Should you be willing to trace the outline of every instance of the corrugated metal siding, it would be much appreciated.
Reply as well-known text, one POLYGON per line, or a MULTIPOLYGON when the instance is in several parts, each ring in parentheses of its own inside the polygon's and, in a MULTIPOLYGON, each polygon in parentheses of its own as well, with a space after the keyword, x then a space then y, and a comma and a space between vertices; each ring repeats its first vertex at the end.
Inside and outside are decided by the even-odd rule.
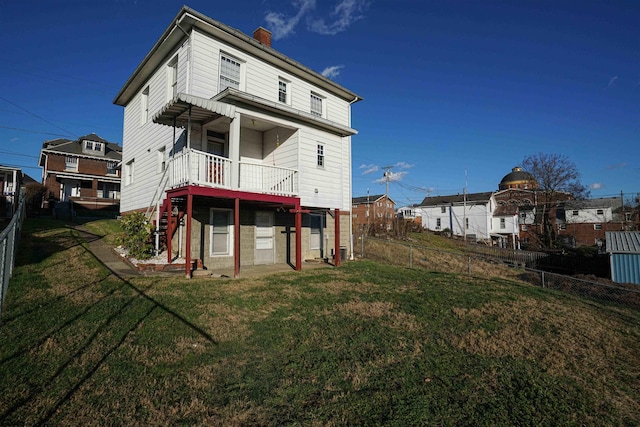
POLYGON ((630 231, 626 232, 606 232, 606 251, 610 253, 633 253, 640 254, 640 232, 633 232, 630 231))
POLYGON ((614 253, 611 256, 612 280, 617 283, 629 283, 640 284, 640 254, 614 253))

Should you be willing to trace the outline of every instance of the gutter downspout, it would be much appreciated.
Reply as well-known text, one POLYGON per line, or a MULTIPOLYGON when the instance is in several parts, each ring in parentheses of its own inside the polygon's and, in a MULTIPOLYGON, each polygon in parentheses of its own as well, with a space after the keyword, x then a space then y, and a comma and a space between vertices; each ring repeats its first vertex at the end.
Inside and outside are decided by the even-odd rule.
MULTIPOLYGON (((349 208, 349 225, 350 247, 350 256, 349 258, 352 262, 354 259, 354 246, 353 225, 352 190, 352 185, 350 185, 349 192, 349 196, 348 200, 351 205, 349 208)), ((352 176, 352 154, 351 137, 349 137, 350 152, 349 173, 350 181, 352 176)), ((349 125, 351 128, 351 106, 356 102, 360 100, 360 99, 357 95, 353 100, 349 102, 349 125)))

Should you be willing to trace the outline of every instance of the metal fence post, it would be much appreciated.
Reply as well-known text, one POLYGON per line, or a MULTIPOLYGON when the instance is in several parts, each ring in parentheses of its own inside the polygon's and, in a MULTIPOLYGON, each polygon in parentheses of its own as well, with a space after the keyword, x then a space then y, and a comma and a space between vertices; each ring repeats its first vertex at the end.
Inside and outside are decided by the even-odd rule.
POLYGON ((364 258, 364 243, 365 235, 366 234, 362 233, 361 238, 361 257, 364 258))
POLYGON ((541 271, 541 276, 542 288, 545 288, 545 282, 544 271, 541 271))
POLYGON ((470 276, 471 272, 471 258, 469 255, 468 260, 468 273, 470 276))

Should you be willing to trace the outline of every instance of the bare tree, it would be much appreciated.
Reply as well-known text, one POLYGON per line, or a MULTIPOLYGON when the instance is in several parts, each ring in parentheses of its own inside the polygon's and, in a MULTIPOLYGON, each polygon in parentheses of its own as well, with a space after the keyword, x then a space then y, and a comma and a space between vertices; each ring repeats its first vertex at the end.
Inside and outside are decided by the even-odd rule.
POLYGON ((566 155, 538 153, 526 156, 522 163, 523 170, 531 174, 537 181, 543 197, 539 201, 542 206, 542 213, 543 231, 542 241, 547 248, 553 246, 556 237, 550 217, 551 211, 556 209, 559 201, 570 199, 585 199, 590 196, 588 189, 580 181, 580 174, 575 164, 566 155))

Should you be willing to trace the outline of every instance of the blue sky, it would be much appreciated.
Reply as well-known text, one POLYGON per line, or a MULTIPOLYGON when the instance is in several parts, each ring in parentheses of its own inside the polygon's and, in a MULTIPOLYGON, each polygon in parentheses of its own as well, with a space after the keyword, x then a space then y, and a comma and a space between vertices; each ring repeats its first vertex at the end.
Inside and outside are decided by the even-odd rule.
MULTIPOLYGON (((540 152, 565 155, 574 162, 594 197, 640 193, 640 1, 512 1, 253 0, 222 3, 198 0, 185 3, 196 10, 248 34, 261 25, 273 30, 273 47, 364 97, 352 107, 353 125, 360 132, 353 140, 353 196, 384 193, 383 167, 391 166, 390 196, 400 205, 420 202, 425 195, 461 193, 466 183, 469 193, 495 190, 501 178, 528 155, 540 152)), ((59 137, 73 138, 93 132, 110 141, 121 143, 123 108, 111 104, 115 95, 185 2, 162 0, 84 0, 0 1, 0 164, 22 166, 27 174, 40 180, 37 159, 43 140, 59 137)))

